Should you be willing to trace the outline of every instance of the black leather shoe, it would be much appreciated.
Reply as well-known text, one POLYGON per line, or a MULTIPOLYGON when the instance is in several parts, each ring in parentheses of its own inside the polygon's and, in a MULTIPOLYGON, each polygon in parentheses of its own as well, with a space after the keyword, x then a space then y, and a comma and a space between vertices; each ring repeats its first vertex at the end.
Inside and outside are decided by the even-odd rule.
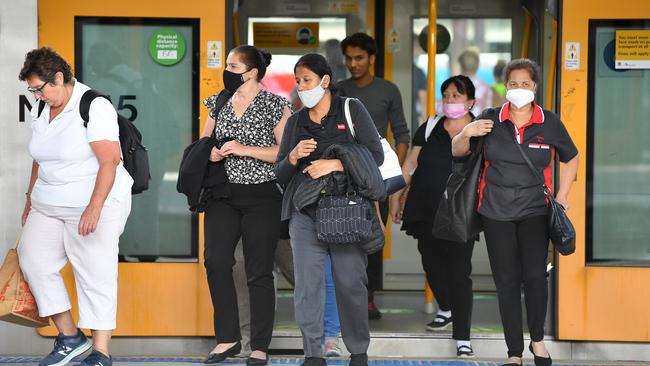
POLYGON ((225 351, 221 353, 210 353, 207 358, 207 359, 202 362, 205 364, 212 364, 221 362, 225 360, 226 358, 235 356, 241 352, 241 342, 237 341, 235 344, 225 351))
POLYGON ((268 353, 267 353, 265 358, 263 359, 252 357, 248 357, 246 363, 246 365, 251 366, 264 366, 268 364, 269 358, 268 353))
POLYGON ((529 344, 529 348, 530 352, 534 355, 534 362, 536 366, 551 366, 552 364, 552 360, 549 353, 549 357, 542 357, 538 356, 534 353, 532 345, 532 340, 529 344))
POLYGON ((349 361, 349 366, 368 366, 368 357, 366 353, 362 353, 364 354, 351 354, 350 363, 349 361))
POLYGON ((522 361, 521 357, 517 357, 520 359, 521 363, 512 362, 510 363, 502 364, 502 366, 523 366, 523 359, 522 361))
POLYGON ((382 318, 382 314, 373 301, 372 301, 368 303, 368 316, 369 320, 378 320, 382 318))
POLYGON ((314 357, 308 357, 304 359, 306 360, 300 365, 303 366, 326 366, 327 364, 324 358, 314 357))

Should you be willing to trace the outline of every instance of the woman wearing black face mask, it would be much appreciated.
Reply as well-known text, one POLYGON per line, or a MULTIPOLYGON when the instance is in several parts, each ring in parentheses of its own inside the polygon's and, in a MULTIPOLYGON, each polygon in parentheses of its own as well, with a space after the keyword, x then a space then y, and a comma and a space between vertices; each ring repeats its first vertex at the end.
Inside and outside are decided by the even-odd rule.
POLYGON ((215 331, 217 344, 204 363, 218 363, 241 352, 240 333, 235 287, 232 275, 235 248, 241 237, 243 246, 250 298, 251 320, 250 344, 253 352, 247 361, 247 365, 266 365, 268 361, 267 353, 273 329, 275 298, 272 270, 276 245, 279 237, 281 200, 282 196, 277 186, 273 168, 286 121, 290 114, 290 103, 284 98, 262 90, 259 85, 271 60, 271 55, 249 45, 236 47, 227 57, 227 65, 223 75, 224 86, 232 95, 220 110, 216 109, 217 95, 207 98, 204 103, 210 110, 203 134, 204 138, 214 134, 217 140, 226 141, 222 146, 213 148, 210 158, 213 162, 224 161, 229 183, 230 197, 211 203, 205 212, 205 264, 214 310, 215 331))

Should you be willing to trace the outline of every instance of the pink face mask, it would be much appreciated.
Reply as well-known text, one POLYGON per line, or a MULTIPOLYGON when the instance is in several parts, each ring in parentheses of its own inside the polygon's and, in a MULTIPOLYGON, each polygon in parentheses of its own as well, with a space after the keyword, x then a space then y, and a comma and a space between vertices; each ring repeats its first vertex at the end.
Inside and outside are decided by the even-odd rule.
POLYGON ((464 103, 443 103, 443 112, 445 116, 451 119, 458 119, 464 116, 468 113, 464 103))

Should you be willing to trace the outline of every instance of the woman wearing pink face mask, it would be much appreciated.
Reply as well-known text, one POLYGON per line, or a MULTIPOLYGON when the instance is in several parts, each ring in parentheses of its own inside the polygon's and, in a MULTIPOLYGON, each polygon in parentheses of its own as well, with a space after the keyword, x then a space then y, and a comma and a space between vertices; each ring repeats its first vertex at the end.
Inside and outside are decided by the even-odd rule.
POLYGON ((472 121, 473 115, 469 112, 475 103, 475 88, 469 77, 458 75, 448 79, 441 85, 443 115, 429 118, 414 134, 413 146, 402 167, 407 184, 406 188, 392 195, 390 207, 392 220, 396 223, 404 222, 401 229, 418 240, 418 246, 427 280, 438 302, 438 312, 434 319, 426 326, 427 330, 435 331, 445 329, 453 324, 453 337, 457 342, 457 356, 462 357, 472 357, 473 353, 470 342, 470 325, 472 305, 471 259, 474 241, 463 243, 450 242, 433 236, 432 231, 434 217, 452 167, 451 141, 453 137, 472 121), (402 206, 407 191, 408 196, 402 206))

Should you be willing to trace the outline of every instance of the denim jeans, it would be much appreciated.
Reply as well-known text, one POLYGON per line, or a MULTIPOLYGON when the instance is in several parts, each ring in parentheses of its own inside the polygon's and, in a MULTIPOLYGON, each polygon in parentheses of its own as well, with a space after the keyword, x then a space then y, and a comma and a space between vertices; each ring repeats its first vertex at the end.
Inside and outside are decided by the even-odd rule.
POLYGON ((331 259, 329 255, 327 255, 325 263, 325 298, 324 321, 324 337, 338 337, 340 334, 340 324, 337 307, 334 281, 332 275, 331 259))

